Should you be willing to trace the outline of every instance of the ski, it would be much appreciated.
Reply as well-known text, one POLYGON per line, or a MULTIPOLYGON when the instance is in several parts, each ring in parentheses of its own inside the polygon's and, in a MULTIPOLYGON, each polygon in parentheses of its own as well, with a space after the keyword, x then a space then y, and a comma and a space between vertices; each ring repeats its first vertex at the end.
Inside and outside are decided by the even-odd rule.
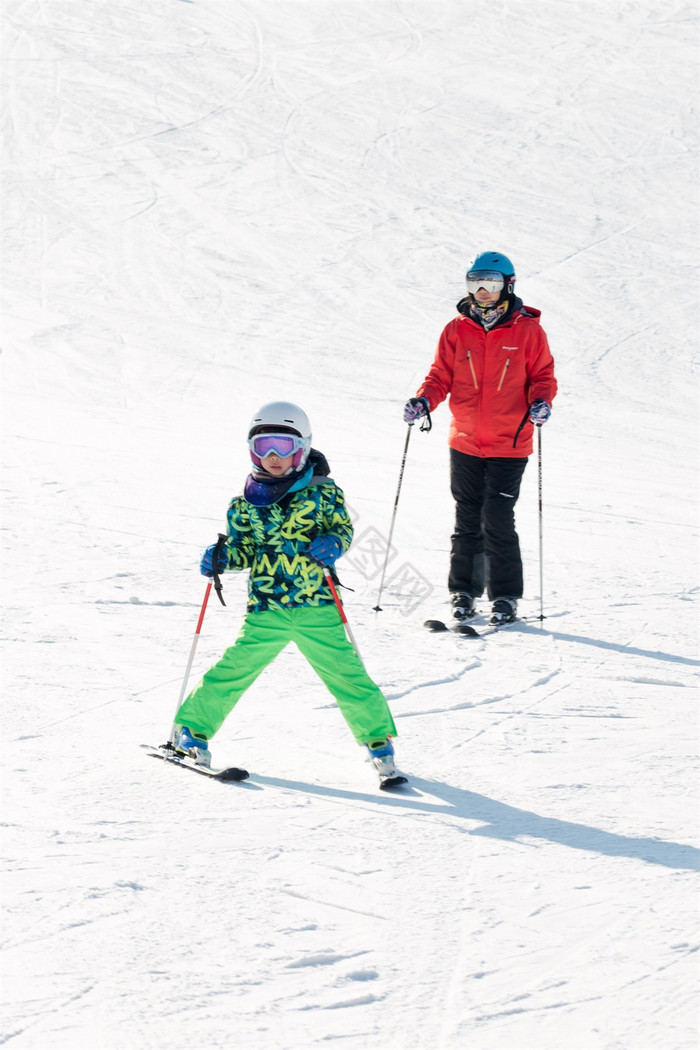
POLYGON ((442 620, 431 619, 424 622, 423 627, 427 630, 433 633, 443 633, 448 632, 467 636, 468 637, 477 637, 481 634, 470 625, 465 623, 456 623, 452 625, 448 625, 442 620))
POLYGON ((427 630, 433 633, 443 633, 448 632, 471 638, 481 638, 509 627, 516 623, 521 622, 521 617, 514 620, 501 624, 490 624, 482 630, 478 630, 470 625, 463 623, 457 623, 451 626, 440 620, 428 620, 424 622, 423 627, 427 630))
POLYGON ((216 780, 226 782, 246 780, 249 776, 248 771, 237 767, 229 767, 221 769, 214 769, 202 765, 198 765, 190 758, 175 751, 169 743, 157 747, 147 744, 140 745, 149 755, 175 764, 216 780))
POLYGON ((395 775, 383 777, 380 776, 380 780, 379 785, 381 790, 392 790, 400 787, 408 783, 408 778, 400 774, 395 774, 395 775))
MULTIPOLYGON (((140 744, 141 748, 149 755, 191 770, 197 773, 222 782, 238 782, 248 779, 249 775, 248 771, 237 767, 230 767, 219 769, 198 765, 187 756, 179 754, 168 744, 162 745, 157 747, 149 744, 140 744)), ((381 790, 393 790, 408 783, 408 778, 400 774, 381 778, 379 785, 381 790)))

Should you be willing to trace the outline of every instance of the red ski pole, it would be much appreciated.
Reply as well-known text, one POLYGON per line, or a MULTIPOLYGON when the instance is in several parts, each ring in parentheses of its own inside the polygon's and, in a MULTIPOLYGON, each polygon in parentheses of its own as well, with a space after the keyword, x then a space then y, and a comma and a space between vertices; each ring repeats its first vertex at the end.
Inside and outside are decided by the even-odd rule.
POLYGON ((351 628, 346 616, 343 605, 336 588, 330 568, 324 565, 323 570, 324 576, 330 589, 346 631, 348 638, 361 662, 363 662, 355 639, 351 628))
MULTIPOLYGON (((225 545, 227 537, 219 532, 212 556, 212 564, 213 584, 210 581, 207 585, 194 636, 175 714, 176 715, 185 697, 186 690, 205 613, 211 591, 213 585, 222 604, 226 604, 222 595, 222 584, 217 570, 218 560, 218 555, 225 545)), ((174 746, 176 732, 175 727, 177 723, 173 721, 170 737, 170 741, 174 746)))
MULTIPOLYGON (((200 634, 205 613, 212 587, 212 580, 207 585, 198 620, 180 693, 175 713, 176 715, 184 700, 188 682, 200 634)), ((170 743, 175 746, 176 724, 174 720, 170 735, 170 743)))

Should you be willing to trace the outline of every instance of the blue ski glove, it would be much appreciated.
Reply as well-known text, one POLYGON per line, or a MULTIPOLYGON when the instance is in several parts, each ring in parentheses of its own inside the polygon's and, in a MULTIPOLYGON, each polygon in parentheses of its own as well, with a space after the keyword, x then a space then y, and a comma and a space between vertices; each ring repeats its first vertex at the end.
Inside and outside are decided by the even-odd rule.
POLYGON ((530 406, 530 410, 529 421, 535 425, 542 425, 548 420, 551 414, 551 406, 544 400, 535 400, 530 406))
POLYGON ((324 566, 331 566, 340 557, 343 552, 342 544, 338 538, 330 533, 325 535, 316 537, 309 543, 309 556, 324 566))
MULTIPOLYGON (((209 577, 213 577, 213 560, 217 545, 215 544, 207 548, 203 553, 200 564, 200 571, 202 575, 209 577)), ((228 568, 228 553, 226 547, 224 546, 217 551, 216 569, 217 573, 222 573, 228 568)))
POLYGON ((421 397, 417 398, 412 398, 405 404, 403 414, 404 422, 412 424, 426 415, 429 408, 429 404, 426 398, 421 397))

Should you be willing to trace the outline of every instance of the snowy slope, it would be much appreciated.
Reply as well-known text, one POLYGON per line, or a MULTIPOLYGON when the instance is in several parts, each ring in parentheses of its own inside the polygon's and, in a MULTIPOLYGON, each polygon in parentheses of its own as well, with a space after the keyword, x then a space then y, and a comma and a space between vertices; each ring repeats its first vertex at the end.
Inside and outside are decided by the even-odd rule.
MULTIPOLYGON (((5 5, 3 333, 4 900, 2 1043, 18 1050, 207 1048, 392 1050, 676 1050, 697 1047, 697 466, 697 147, 694 119, 697 6, 683 2, 535 0, 479 6, 469 0, 93 0, 9 0, 5 5), (333 703, 296 651, 286 651, 253 687, 213 742, 215 761, 251 768, 250 782, 225 787, 152 761, 137 746, 167 736, 204 590, 198 554, 216 535, 248 469, 244 437, 254 407, 278 395, 302 403, 354 513, 357 542, 339 566, 351 622, 369 669, 388 696, 399 727, 398 756, 413 785, 403 796, 382 796, 333 703), (412 431, 382 611, 373 613, 405 436, 400 407, 427 371, 440 330, 453 315, 470 257, 491 246, 514 258, 523 300, 542 309, 561 389, 543 436, 544 628, 533 621, 481 642, 425 634, 421 621, 443 611, 452 507, 447 485, 447 407, 438 410, 431 435, 412 431)), ((225 578, 226 609, 211 602, 196 657, 197 675, 233 640, 244 609, 245 579, 225 578)), ((526 616, 540 613, 536 459, 528 468, 518 518, 527 571, 526 616)))

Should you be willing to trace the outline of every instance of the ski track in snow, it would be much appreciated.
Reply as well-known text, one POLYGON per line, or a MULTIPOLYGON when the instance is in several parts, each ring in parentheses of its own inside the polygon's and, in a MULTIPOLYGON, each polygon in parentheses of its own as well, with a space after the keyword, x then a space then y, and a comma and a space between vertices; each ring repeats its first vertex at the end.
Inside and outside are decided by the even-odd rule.
MULTIPOLYGON (((695 1050, 698 1044, 697 937, 697 519, 696 204, 697 139, 691 100, 699 19, 685 4, 510 4, 480 12, 461 2, 376 4, 124 0, 119 6, 12 0, 6 5, 3 295, 3 732, 3 1045, 20 1050, 241 1045, 256 1050, 368 1050, 695 1050), (412 781, 402 793, 381 793, 335 706, 296 651, 286 650, 251 688, 213 741, 215 763, 250 768, 250 781, 224 785, 145 759, 139 743, 161 743, 169 730, 204 589, 197 568, 247 470, 246 423, 256 405, 280 396, 303 404, 352 509, 357 539, 339 567, 349 617, 370 672, 389 698, 398 725, 397 759, 412 781), (421 622, 447 615, 446 575, 453 516, 446 451, 448 406, 437 409, 432 433, 412 435, 380 614, 373 613, 405 436, 400 409, 426 373, 439 334, 461 296, 467 259, 491 245, 516 259, 519 294, 542 312, 561 388, 543 433, 544 620, 479 640, 427 635, 421 622)), ((226 608, 210 603, 192 674, 199 675, 237 635, 247 581, 225 576, 226 608)), ((532 457, 516 514, 526 570, 525 616, 539 616, 537 464, 532 457)))

